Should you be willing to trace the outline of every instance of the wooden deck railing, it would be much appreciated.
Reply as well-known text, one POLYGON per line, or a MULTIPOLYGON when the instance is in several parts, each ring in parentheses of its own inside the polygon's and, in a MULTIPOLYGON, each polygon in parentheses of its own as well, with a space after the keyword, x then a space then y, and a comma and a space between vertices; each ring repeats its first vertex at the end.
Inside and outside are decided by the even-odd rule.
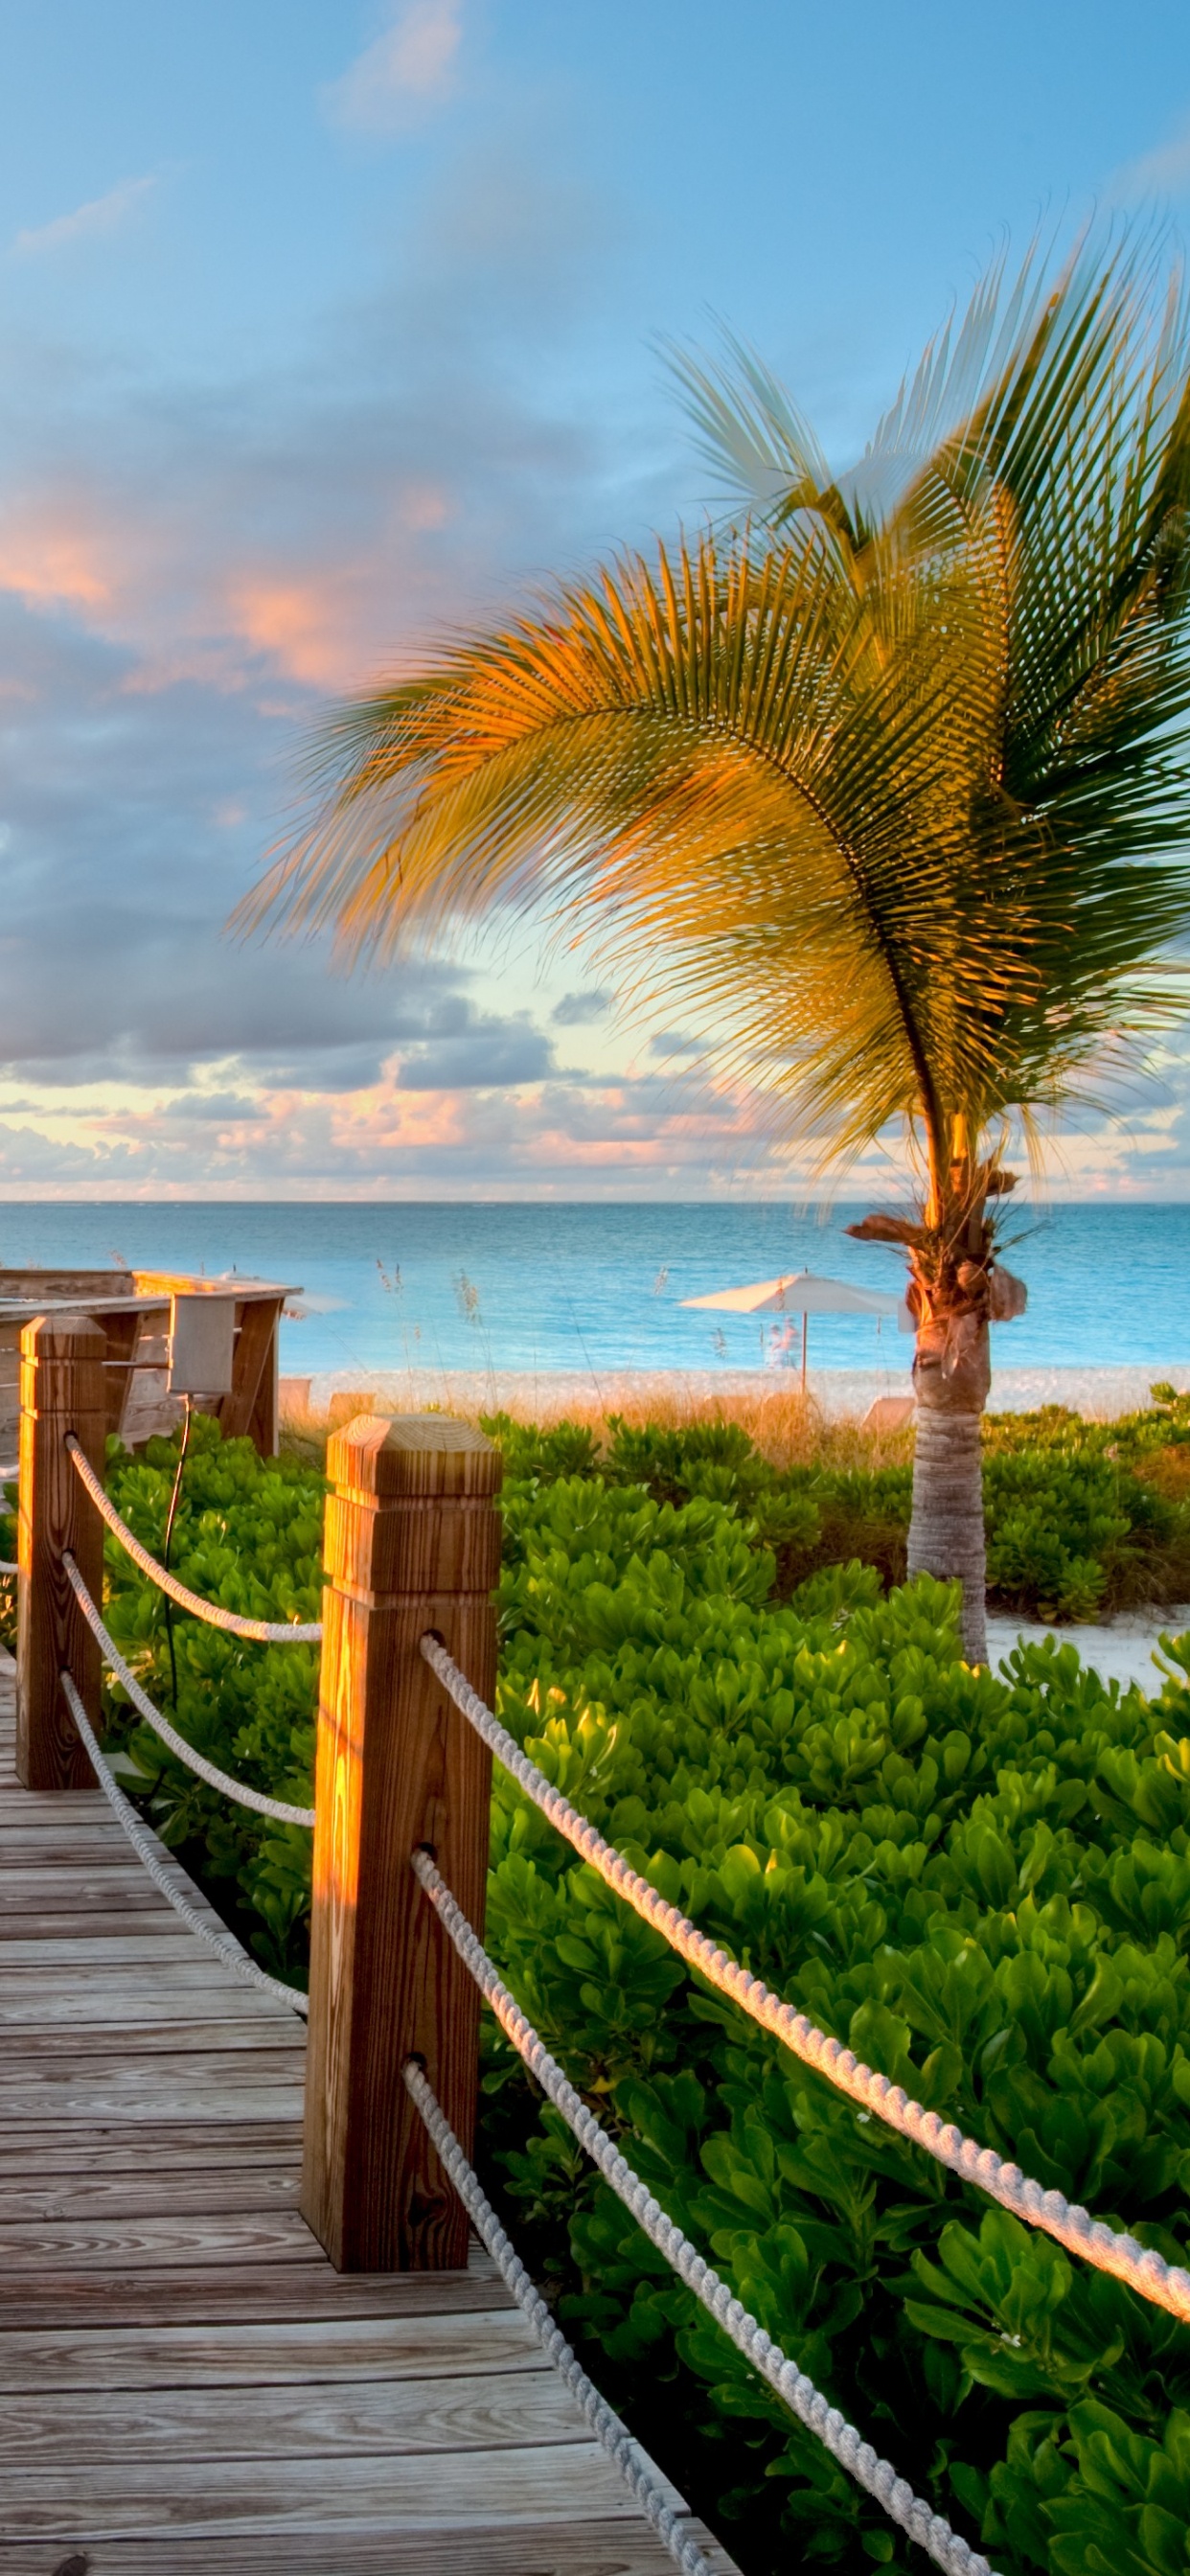
MULTIPOLYGON (((495 1686, 500 1454, 480 1432, 442 1415, 360 1419, 338 1431, 329 1443, 324 1545, 325 1585, 317 1741, 310 2007, 301 2209, 340 2271, 458 2269, 466 2263, 468 2215, 440 2165, 401 2074, 416 2055, 468 2156, 474 2141, 480 1997, 408 1868, 411 1849, 433 1851, 474 1922, 483 1923, 491 1757, 455 1709, 419 1651, 426 1631, 438 1634, 475 1687, 489 1699, 495 1686)), ((57 1313, 32 1320, 21 1333, 18 1542, 17 1769, 25 1787, 58 1791, 94 1785, 94 1774, 63 1695, 61 1673, 70 1673, 92 1726, 100 1727, 100 1652, 64 1569, 72 1556, 94 1601, 102 1600, 103 1526, 65 1447, 69 1432, 102 1478, 108 1410, 105 1332, 85 1314, 57 1313)))

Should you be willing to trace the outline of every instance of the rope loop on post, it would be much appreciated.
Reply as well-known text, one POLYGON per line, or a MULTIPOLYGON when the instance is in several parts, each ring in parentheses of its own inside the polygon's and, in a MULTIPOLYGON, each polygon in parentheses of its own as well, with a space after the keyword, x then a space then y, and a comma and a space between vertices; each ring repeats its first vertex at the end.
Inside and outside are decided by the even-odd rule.
POLYGON ((323 1623, 293 1623, 258 1621, 230 1611, 195 1594, 155 1559, 123 1521, 73 1433, 66 1433, 65 1445, 73 1464, 100 1515, 140 1570, 186 1612, 221 1630, 253 1642, 272 1644, 321 1643, 323 1623))
POLYGON ((426 1633, 420 1650, 453 1702, 512 1777, 579 1854, 707 1983, 732 1999, 748 2016, 841 2092, 1005 2207, 1018 2219, 1049 2234, 1069 2250, 1184 2322, 1190 2324, 1190 2273, 1124 2232, 1118 2232, 1055 2190, 1046 2191, 1023 2172, 893 2086, 741 1966, 660 1895, 547 1780, 475 1692, 440 1641, 426 1633))

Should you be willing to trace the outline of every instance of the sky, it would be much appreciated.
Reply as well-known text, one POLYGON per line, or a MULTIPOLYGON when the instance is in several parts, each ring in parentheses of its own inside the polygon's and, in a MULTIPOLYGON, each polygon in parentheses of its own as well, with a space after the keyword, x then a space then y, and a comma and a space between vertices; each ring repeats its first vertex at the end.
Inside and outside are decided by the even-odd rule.
MULTIPOLYGON (((724 1082, 697 1100, 676 1081, 673 1047, 628 1025, 587 962, 526 930, 417 968, 345 978, 321 947, 233 942, 225 920, 292 818, 301 741, 329 698, 406 667, 446 628, 514 609, 542 580, 699 517, 710 500, 658 344, 712 345, 722 324, 751 341, 785 380, 840 466, 855 454, 921 346, 998 250, 1134 205, 1190 217, 1190 19, 1181 0, 999 0, 859 0, 827 11, 798 0, 367 0, 0 0, 0 1196, 4 1198, 786 1197, 799 1176, 745 1091, 724 1082)), ((1190 1198, 1190 1042, 1177 1037, 1122 1123, 1086 1120, 1054 1164, 1056 1194, 1190 1198)))

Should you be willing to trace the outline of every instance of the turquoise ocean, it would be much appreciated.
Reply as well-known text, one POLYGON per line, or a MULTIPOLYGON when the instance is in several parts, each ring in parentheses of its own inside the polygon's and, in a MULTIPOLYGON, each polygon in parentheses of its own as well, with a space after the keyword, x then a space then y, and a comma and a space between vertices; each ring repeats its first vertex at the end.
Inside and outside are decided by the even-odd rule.
MULTIPOLYGON (((518 1372, 753 1369, 762 1358, 763 1329, 747 1318, 683 1311, 683 1298, 804 1268, 879 1289, 898 1289, 904 1272, 895 1253, 849 1240, 844 1224, 861 1210, 836 1204, 823 1219, 772 1203, 144 1203, 5 1203, 0 1210, 0 1258, 5 1266, 108 1264, 256 1274, 302 1290, 306 1316, 283 1323, 282 1369, 289 1374, 355 1378, 369 1370, 518 1372)), ((1151 1367, 1190 1382, 1190 1205, 1093 1203, 1010 1210, 1005 1258, 1029 1282, 1029 1313, 996 1333, 996 1366, 1015 1369, 1151 1367)), ((912 1347, 892 1321, 823 1317, 810 1323, 811 1370, 905 1371, 912 1347)))

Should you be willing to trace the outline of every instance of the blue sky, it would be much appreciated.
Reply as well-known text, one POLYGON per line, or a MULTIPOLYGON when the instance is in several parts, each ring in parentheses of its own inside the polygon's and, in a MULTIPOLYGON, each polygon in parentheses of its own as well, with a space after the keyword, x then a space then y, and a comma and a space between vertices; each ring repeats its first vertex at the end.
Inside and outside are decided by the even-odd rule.
MULTIPOLYGON (((710 341, 718 318, 757 344, 846 463, 925 339, 1005 239, 1022 251, 1037 226, 1070 234, 1091 211, 1162 203, 1180 225, 1190 200, 1190 19, 1160 0, 1129 16, 1096 0, 810 9, 798 0, 599 0, 405 0, 396 8, 314 0, 0 2, 0 851, 6 896, 1 934, 0 1195, 707 1195, 788 1191, 792 1175, 743 1094, 725 1088, 696 1110, 671 1084, 666 1051, 626 1029, 582 962, 521 939, 419 972, 343 982, 319 951, 230 947, 221 926, 284 822, 301 731, 328 695, 405 662, 440 625, 514 602, 535 578, 699 513, 708 495, 656 354, 659 336, 710 341)), ((1190 1197, 1190 1065, 1179 1044, 1123 1131, 1091 1125, 1066 1148, 1067 1188, 1190 1197)))

